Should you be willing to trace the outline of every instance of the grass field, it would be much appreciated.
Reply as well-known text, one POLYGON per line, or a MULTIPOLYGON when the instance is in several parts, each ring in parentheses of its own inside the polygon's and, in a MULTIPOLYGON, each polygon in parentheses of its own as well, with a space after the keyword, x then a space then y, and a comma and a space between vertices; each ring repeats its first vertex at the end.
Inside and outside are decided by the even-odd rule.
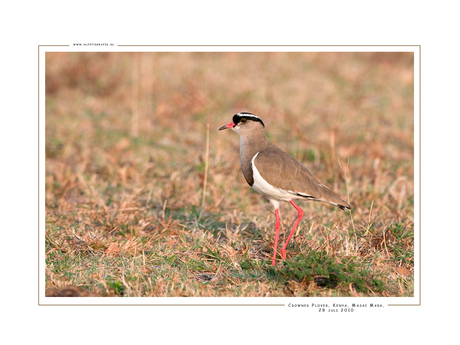
MULTIPOLYGON (((414 240, 414 78, 412 53, 46 53, 46 296, 236 296, 240 297, 297 296, 414 296, 414 240), (275 218, 271 204, 248 186, 241 173, 238 153, 240 137, 231 131, 217 132, 219 127, 230 122, 233 114, 249 110, 264 119, 268 139, 305 164, 315 176, 350 203, 352 210, 348 213, 321 203, 301 202, 305 216, 288 247, 286 260, 277 259, 276 267, 271 266, 275 218)), ((281 208, 282 229, 280 243, 284 241, 298 212, 285 202, 281 208)))

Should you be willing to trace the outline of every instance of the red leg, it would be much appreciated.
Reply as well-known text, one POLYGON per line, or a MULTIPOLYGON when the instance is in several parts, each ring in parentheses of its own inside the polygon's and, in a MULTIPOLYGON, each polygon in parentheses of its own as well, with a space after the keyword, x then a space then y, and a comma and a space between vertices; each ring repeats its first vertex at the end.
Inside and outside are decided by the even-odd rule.
POLYGON ((275 209, 276 222, 275 227, 275 237, 274 252, 272 264, 274 267, 276 264, 276 254, 278 242, 280 228, 279 211, 278 209, 275 209))
POLYGON ((298 225, 303 217, 304 211, 298 207, 291 199, 290 203, 295 207, 298 212, 298 217, 288 237, 286 242, 281 250, 281 256, 284 260, 286 257, 286 250, 288 243, 293 235, 298 225))

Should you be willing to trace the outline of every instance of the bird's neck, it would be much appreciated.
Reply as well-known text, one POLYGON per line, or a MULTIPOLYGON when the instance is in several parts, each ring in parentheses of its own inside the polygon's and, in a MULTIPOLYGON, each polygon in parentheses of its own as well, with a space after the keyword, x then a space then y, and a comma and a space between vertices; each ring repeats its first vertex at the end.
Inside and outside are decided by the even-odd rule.
POLYGON ((241 164, 244 166, 250 163, 255 154, 268 147, 272 145, 266 138, 264 131, 259 131, 261 132, 252 133, 251 136, 247 136, 241 135, 240 138, 240 156, 241 164))

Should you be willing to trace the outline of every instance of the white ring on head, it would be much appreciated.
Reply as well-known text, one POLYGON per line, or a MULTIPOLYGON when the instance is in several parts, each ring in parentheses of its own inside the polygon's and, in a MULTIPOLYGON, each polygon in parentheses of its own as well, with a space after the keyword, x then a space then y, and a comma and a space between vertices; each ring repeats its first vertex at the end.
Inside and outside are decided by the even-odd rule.
POLYGON ((260 118, 259 117, 252 114, 242 113, 237 113, 236 115, 243 117, 252 117, 260 120, 260 118))

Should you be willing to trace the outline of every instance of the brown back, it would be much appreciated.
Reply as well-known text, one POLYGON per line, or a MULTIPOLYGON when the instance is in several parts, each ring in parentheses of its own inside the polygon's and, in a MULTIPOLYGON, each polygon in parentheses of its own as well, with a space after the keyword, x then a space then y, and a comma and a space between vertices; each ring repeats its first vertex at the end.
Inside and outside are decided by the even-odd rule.
POLYGON ((307 168, 281 149, 272 144, 270 146, 260 151, 254 162, 260 174, 268 183, 277 188, 292 192, 309 199, 327 202, 343 209, 349 209, 350 205, 342 199, 335 193, 326 186, 319 182, 307 168))

